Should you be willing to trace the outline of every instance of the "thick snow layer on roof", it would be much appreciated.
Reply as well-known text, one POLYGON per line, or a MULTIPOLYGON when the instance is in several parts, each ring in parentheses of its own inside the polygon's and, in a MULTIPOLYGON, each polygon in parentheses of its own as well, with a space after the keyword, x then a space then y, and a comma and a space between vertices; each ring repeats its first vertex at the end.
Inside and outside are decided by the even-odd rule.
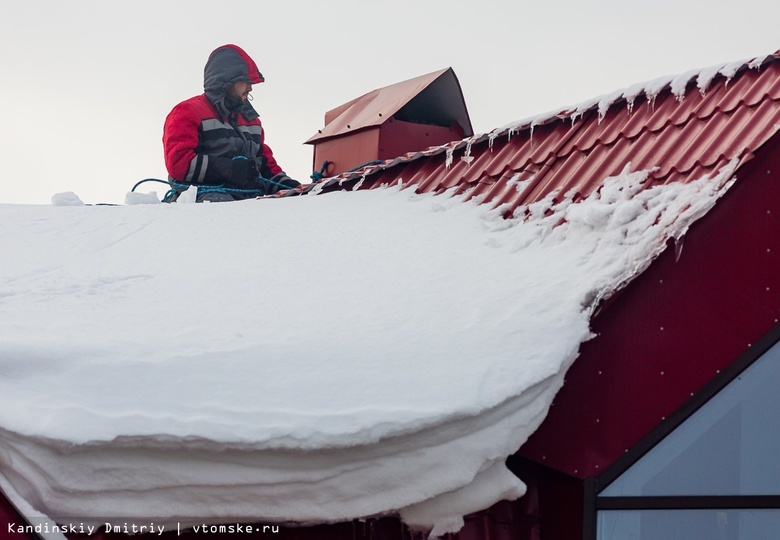
POLYGON ((590 337, 589 316, 598 302, 639 272, 675 237, 711 208, 734 171, 725 169, 718 178, 640 189, 648 172, 626 173, 606 181, 600 192, 578 203, 548 201, 521 220, 503 220, 502 213, 459 197, 424 195, 394 188, 234 203, 124 206, 1 206, 0 279, 0 486, 22 506, 56 519, 101 524, 110 519, 172 526, 230 521, 316 523, 398 513, 409 525, 439 534, 459 529, 464 515, 524 494, 525 486, 503 466, 541 422, 582 342, 590 337))

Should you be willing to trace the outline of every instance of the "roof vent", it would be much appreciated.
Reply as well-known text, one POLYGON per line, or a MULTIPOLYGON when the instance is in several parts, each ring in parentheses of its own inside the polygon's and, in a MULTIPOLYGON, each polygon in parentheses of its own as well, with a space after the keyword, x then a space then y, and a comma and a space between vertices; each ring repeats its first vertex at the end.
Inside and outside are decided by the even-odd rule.
POLYGON ((327 175, 335 175, 375 160, 391 159, 408 153, 462 139, 473 135, 473 130, 459 83, 452 68, 448 68, 375 90, 325 113, 325 127, 305 142, 314 145, 314 169, 319 170, 323 162, 328 161, 327 175))

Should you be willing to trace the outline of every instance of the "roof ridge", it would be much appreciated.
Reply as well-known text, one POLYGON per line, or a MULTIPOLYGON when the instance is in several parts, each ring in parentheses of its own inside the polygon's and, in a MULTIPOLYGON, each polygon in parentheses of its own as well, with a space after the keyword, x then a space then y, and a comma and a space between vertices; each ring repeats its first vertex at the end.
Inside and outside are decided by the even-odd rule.
POLYGON ((482 135, 490 136, 495 133, 499 135, 506 132, 530 129, 548 122, 568 119, 574 122, 587 112, 597 109, 601 120, 609 109, 615 104, 625 100, 630 113, 637 99, 643 96, 651 105, 659 95, 667 89, 681 102, 690 91, 689 86, 695 80, 698 90, 703 96, 716 79, 722 77, 729 81, 747 69, 759 70, 769 63, 780 59, 780 50, 775 53, 753 58, 718 64, 705 68, 692 69, 677 75, 669 75, 639 83, 572 105, 564 107, 508 124, 482 135))

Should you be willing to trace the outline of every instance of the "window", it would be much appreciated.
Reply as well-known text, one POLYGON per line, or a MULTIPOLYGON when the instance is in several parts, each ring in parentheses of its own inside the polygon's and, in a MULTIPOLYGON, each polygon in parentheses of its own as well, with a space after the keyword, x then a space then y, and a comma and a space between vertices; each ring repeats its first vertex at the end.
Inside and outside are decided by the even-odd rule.
POLYGON ((598 540, 676 538, 751 539, 773 537, 780 528, 780 342, 776 342, 676 428, 596 495, 598 540))

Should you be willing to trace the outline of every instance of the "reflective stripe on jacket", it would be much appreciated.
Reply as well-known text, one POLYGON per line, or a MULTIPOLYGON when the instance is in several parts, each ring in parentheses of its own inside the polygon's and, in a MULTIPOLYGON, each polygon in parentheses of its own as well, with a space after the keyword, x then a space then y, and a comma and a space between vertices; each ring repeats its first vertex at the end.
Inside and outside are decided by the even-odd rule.
POLYGON ((262 157, 264 165, 260 172, 262 176, 269 178, 281 172, 281 168, 277 163, 270 148, 264 142, 264 132, 259 118, 248 120, 243 114, 233 114, 223 121, 215 108, 206 95, 202 94, 189 99, 174 107, 166 119, 164 127, 163 140, 166 167, 171 178, 185 183, 203 183, 209 156, 231 158, 241 155, 248 157, 262 157))

